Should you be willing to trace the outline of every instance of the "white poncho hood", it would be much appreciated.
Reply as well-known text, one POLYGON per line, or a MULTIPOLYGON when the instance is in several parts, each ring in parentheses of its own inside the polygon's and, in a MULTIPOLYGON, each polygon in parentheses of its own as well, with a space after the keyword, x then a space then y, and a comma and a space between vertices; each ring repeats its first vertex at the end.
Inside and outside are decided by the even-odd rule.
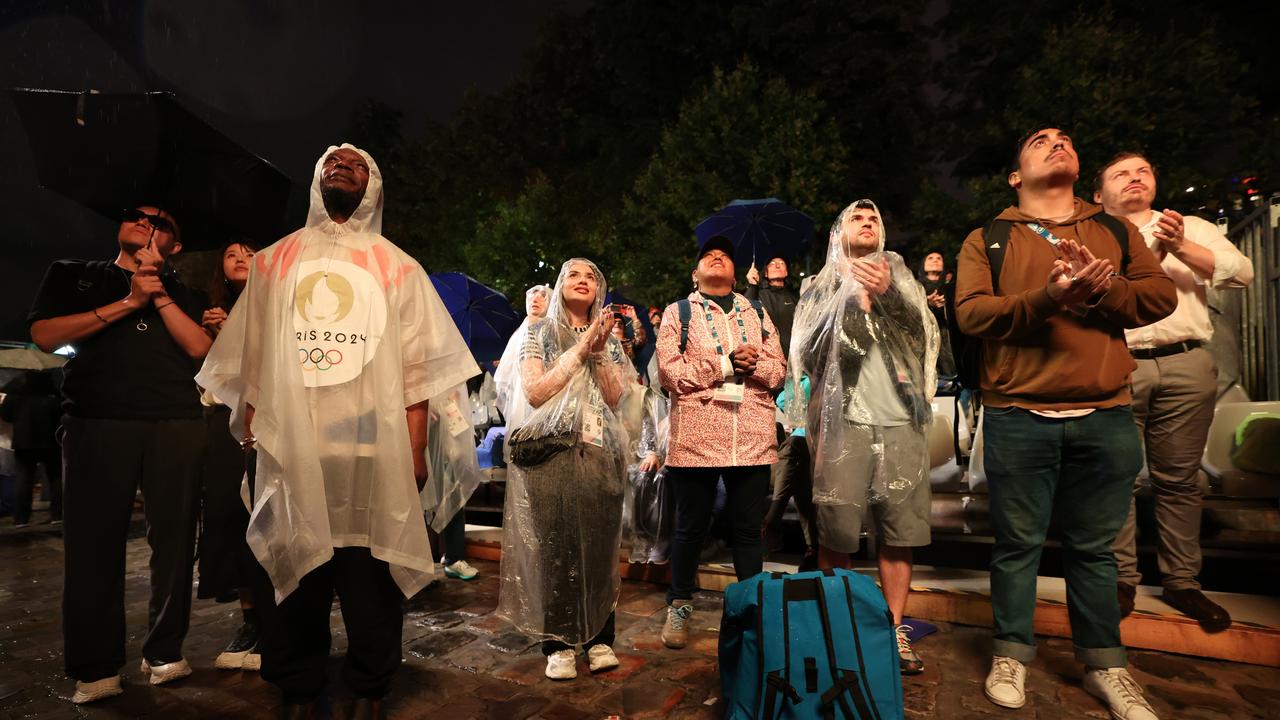
POLYGON ((232 433, 243 438, 246 404, 256 408, 252 426, 258 447, 256 497, 252 499, 248 544, 273 581, 278 601, 292 593, 302 577, 331 558, 335 547, 369 547, 373 556, 390 563, 393 578, 407 597, 428 584, 434 572, 414 474, 404 408, 444 394, 478 372, 471 354, 419 263, 380 235, 383 204, 381 175, 371 156, 355 147, 342 145, 362 155, 370 170, 364 197, 348 221, 340 224, 330 219, 319 191, 323 162, 338 147, 330 147, 316 164, 306 226, 256 254, 246 288, 208 355, 196 380, 232 409, 232 433))

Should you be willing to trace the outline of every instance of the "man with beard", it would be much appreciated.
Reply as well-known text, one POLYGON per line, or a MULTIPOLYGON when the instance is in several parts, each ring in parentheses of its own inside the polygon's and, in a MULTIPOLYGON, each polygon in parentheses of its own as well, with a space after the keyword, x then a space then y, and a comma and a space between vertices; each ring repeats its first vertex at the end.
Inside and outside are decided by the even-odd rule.
MULTIPOLYGON (((247 287, 224 325, 197 380, 232 410, 232 433, 257 447, 256 488, 247 540, 264 571, 254 595, 260 601, 262 676, 282 689, 284 717, 310 717, 323 688, 330 641, 329 620, 334 593, 339 596, 349 643, 342 676, 357 698, 349 718, 381 717, 381 701, 401 660, 402 600, 426 586, 435 573, 422 513, 406 511, 419 506, 418 493, 426 481, 428 404, 479 372, 470 353, 419 263, 380 235, 383 203, 381 176, 371 156, 349 145, 329 148, 316 165, 306 226, 255 255, 247 287)), ((445 401, 442 413, 459 413, 445 401)))
POLYGON ((1141 466, 1141 447, 1133 420, 1129 382, 1134 366, 1120 330, 1147 325, 1167 316, 1177 303, 1174 287, 1132 224, 1103 214, 1102 209, 1073 196, 1080 162, 1068 133, 1048 126, 1021 137, 1007 182, 1017 192, 1017 204, 1004 210, 989 227, 969 234, 959 255, 955 310, 961 331, 983 339, 980 379, 985 441, 984 456, 995 539, 990 565, 994 631, 993 663, 985 684, 985 695, 996 705, 1013 708, 1025 705, 1026 666, 1035 656, 1033 625, 1038 567, 1051 516, 1057 518, 1061 539, 1069 618, 1076 659, 1085 664, 1084 689, 1107 704, 1113 717, 1128 720, 1153 720, 1156 716, 1128 671, 1119 629, 1120 613, 1116 598, 1116 566, 1111 546, 1128 513, 1134 479, 1141 466))
MULTIPOLYGON (((1171 210, 1156 213, 1152 208, 1156 190, 1156 170, 1142 154, 1124 151, 1108 162, 1097 174, 1094 198, 1110 213, 1132 221, 1177 288, 1178 302, 1173 314, 1153 324, 1125 331, 1127 344, 1137 364, 1132 379, 1135 418, 1144 441, 1158 525, 1158 562, 1163 581, 1165 602, 1198 621, 1207 632, 1224 631, 1232 622, 1226 610, 1203 595, 1196 577, 1201 567, 1200 532, 1202 498, 1197 478, 1201 457, 1213 416, 1217 389, 1216 364, 1206 345, 1214 334, 1206 299, 1208 284, 1217 289, 1246 287, 1254 277, 1251 263, 1212 224, 1196 216, 1183 216, 1171 210)), ((1122 617, 1132 612, 1141 575, 1137 568, 1135 515, 1131 505, 1128 518, 1114 545, 1119 571, 1118 595, 1122 617)))
POLYGON ((114 261, 58 261, 49 268, 29 315, 32 340, 45 352, 72 343, 78 352, 65 366, 63 427, 65 578, 62 613, 66 672, 77 681, 72 702, 80 704, 122 694, 119 670, 125 661, 124 550, 138 487, 142 489, 151 557, 148 627, 143 643, 142 670, 152 684, 166 683, 192 674, 181 650, 189 624, 199 485, 206 444, 199 393, 191 374, 211 344, 198 322, 207 304, 203 295, 160 273, 169 257, 181 250, 181 232, 171 213, 147 204, 124 212, 117 236, 119 251, 114 261))

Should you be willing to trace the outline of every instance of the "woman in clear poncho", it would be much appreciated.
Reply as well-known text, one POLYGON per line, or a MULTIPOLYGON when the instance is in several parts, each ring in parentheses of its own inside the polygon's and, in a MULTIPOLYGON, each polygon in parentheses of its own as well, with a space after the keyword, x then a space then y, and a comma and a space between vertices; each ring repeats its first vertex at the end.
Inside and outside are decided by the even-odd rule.
POLYGON ((584 644, 593 672, 618 665, 611 646, 614 638, 614 609, 620 582, 617 570, 621 535, 627 437, 615 411, 627 387, 623 380, 624 355, 612 334, 613 316, 601 307, 607 284, 592 261, 575 258, 563 264, 551 295, 546 319, 530 327, 521 352, 521 381, 528 406, 522 426, 508 429, 514 463, 509 467, 503 523, 502 577, 498 613, 522 632, 541 639, 550 679, 569 679, 576 676, 576 644, 584 644), (522 455, 521 443, 560 448, 534 460, 522 455))
MULTIPOLYGON (((527 315, 511 336, 493 375, 497 396, 497 406, 503 417, 509 432, 523 423, 523 416, 529 405, 524 397, 520 358, 530 327, 546 317, 551 288, 543 283, 527 288, 525 305, 527 315)), ((504 461, 510 462, 509 448, 504 445, 504 461)))
POLYGON ((832 227, 826 264, 801 297, 792 333, 790 372, 797 384, 804 373, 811 379, 811 399, 805 404, 798 395, 787 411, 793 425, 805 427, 811 454, 820 566, 849 567, 849 554, 857 551, 864 518, 870 514, 881 541, 879 561, 883 590, 899 630, 899 652, 905 673, 924 669, 906 639, 902 618, 911 576, 912 548, 930 543, 927 432, 932 418, 931 401, 935 388, 939 332, 921 287, 898 254, 884 251, 884 231, 877 207, 868 199, 847 206, 832 227))

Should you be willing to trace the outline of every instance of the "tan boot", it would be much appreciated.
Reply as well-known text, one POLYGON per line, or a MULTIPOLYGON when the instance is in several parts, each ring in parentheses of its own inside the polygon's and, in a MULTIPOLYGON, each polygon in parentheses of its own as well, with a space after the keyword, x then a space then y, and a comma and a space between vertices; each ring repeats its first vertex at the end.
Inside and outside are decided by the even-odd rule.
POLYGON ((688 632, 687 623, 693 612, 693 605, 686 603, 678 605, 674 603, 667 608, 667 617, 663 627, 661 638, 666 647, 674 649, 684 648, 688 640, 688 632))

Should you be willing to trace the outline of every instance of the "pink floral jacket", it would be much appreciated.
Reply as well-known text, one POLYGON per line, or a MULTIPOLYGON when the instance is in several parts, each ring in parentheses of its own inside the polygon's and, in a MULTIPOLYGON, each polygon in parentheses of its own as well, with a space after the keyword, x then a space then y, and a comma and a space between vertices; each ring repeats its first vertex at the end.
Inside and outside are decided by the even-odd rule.
POLYGON ((762 322, 768 338, 761 343, 761 318, 744 296, 734 293, 735 309, 728 314, 696 292, 690 295, 691 312, 687 347, 682 355, 679 346, 681 328, 677 304, 671 304, 664 311, 656 345, 660 381, 671 397, 669 449, 665 464, 674 467, 714 467, 767 465, 777 461, 775 411, 771 390, 782 385, 785 374, 785 361, 773 323, 766 314, 762 322), (762 347, 754 373, 745 379, 743 397, 740 403, 714 399, 716 389, 734 378, 727 354, 742 343, 744 330, 748 342, 762 347), (724 354, 719 354, 706 317, 709 311, 724 354))

